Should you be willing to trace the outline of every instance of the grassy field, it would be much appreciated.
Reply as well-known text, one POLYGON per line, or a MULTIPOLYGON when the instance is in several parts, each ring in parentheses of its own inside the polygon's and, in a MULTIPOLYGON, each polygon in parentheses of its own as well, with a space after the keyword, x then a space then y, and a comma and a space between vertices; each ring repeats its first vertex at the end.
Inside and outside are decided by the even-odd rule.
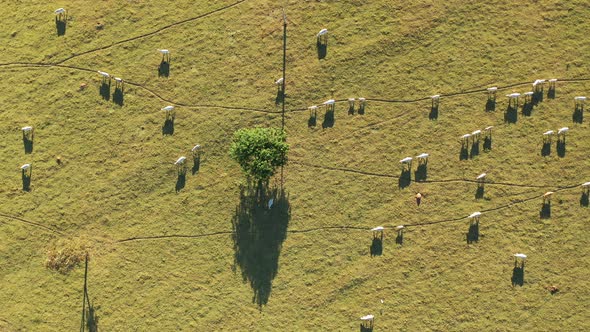
POLYGON ((83 242, 90 252, 88 290, 100 331, 190 331, 223 330, 250 331, 359 330, 359 316, 375 314, 375 331, 590 331, 590 229, 590 209, 579 185, 590 180, 590 130, 587 119, 574 118, 574 96, 590 95, 589 52, 590 5, 585 1, 427 1, 236 1, 109 1, 93 2, 74 0, 49 3, 6 3, 0 36, 0 253, 0 331, 71 331, 80 327, 84 264, 64 274, 45 268, 48 251, 83 242), (227 154, 233 131, 245 127, 282 125, 275 80, 282 76, 282 10, 284 6, 288 21, 285 128, 291 148, 280 191, 281 176, 274 177, 266 194, 278 198, 272 209, 265 209, 246 187, 243 173, 227 154), (534 79, 559 78, 554 99, 544 89, 543 98, 527 116, 520 109, 506 121, 507 93, 531 91, 534 79), (410 181, 400 178, 400 158, 430 153, 426 182, 410 181), (460 135, 494 125, 491 150, 467 148, 467 159, 462 158, 460 135), (99 93, 99 69, 126 80, 122 106, 113 102, 113 85, 107 101, 99 93), (173 162, 197 144, 204 148, 198 171, 190 169, 185 183, 179 182, 173 162), (552 142, 549 155, 542 156, 542 132, 569 126, 564 150, 552 142), (528 254, 523 286, 512 286, 514 252, 528 254), (315 127, 306 108, 332 98, 338 100, 333 122, 320 107, 315 127), (381 255, 371 256, 372 226, 386 226, 381 255), (70 12, 64 35, 58 37, 52 11, 63 6, 70 12), (482 211, 478 241, 468 244, 469 213, 482 211), (170 77, 158 77, 159 48, 171 49, 170 77), (318 59, 315 35, 322 27, 330 30, 326 58, 318 59), (346 98, 367 97, 365 114, 349 114, 346 98), (36 127, 32 153, 25 153, 20 127, 36 127), (33 163, 31 190, 23 192, 20 165, 33 163), (499 87, 495 111, 486 111, 486 87, 499 87), (542 194, 554 190, 549 218, 541 216, 542 194), (488 175, 484 196, 477 199, 475 177, 485 171, 488 175), (160 108, 177 105, 172 134, 160 108), (436 120, 428 96, 442 94, 436 120), (407 225, 402 241, 396 240, 395 225, 407 225), (413 197, 418 191, 425 196, 419 207, 413 197), (557 285, 560 291, 552 296, 546 286, 557 285))

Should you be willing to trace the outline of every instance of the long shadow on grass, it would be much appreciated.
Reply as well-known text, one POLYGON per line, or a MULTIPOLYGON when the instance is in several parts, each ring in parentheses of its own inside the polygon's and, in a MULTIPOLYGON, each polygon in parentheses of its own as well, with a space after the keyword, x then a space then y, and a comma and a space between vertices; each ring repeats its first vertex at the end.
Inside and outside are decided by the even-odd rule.
POLYGON ((279 259, 282 243, 286 238, 288 225, 290 218, 290 206, 288 198, 285 193, 277 188, 269 188, 264 185, 250 185, 242 188, 240 194, 240 203, 236 208, 236 212, 232 220, 235 256, 234 267, 239 266, 244 282, 248 281, 254 292, 252 302, 261 307, 267 303, 271 293, 272 283, 278 272, 279 266, 279 259))
POLYGON ((66 32, 67 26, 67 20, 65 19, 58 19, 57 16, 55 20, 56 30, 57 36, 64 36, 66 32))
POLYGON ((158 68, 158 76, 161 77, 169 77, 170 73, 170 63, 171 62, 162 60, 158 68))
POLYGON ((382 255, 383 249, 383 233, 382 233, 378 236, 374 236, 370 248, 370 255, 373 256, 378 256, 382 255))
POLYGON ((326 111, 322 125, 322 128, 329 128, 333 127, 335 122, 335 118, 334 111, 330 110, 331 111, 326 111))
POLYGON ((513 267, 513 272, 511 280, 513 286, 523 286, 524 282, 524 264, 521 266, 517 266, 516 263, 514 269, 513 267))
POLYGON ((468 244, 471 244, 479 241, 479 224, 480 223, 476 222, 470 224, 468 231, 466 234, 466 240, 468 244))

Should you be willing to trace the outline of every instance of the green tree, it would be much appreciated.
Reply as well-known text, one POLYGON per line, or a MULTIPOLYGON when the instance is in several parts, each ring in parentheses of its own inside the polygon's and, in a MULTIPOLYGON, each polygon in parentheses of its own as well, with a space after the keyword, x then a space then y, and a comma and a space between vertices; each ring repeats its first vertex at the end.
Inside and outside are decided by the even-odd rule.
POLYGON ((277 128, 265 128, 257 127, 255 128, 247 128, 241 129, 235 132, 230 149, 230 156, 238 162, 247 176, 260 182, 268 180, 275 172, 277 167, 285 165, 287 161, 287 154, 289 147, 286 141, 286 136, 285 131, 277 128))

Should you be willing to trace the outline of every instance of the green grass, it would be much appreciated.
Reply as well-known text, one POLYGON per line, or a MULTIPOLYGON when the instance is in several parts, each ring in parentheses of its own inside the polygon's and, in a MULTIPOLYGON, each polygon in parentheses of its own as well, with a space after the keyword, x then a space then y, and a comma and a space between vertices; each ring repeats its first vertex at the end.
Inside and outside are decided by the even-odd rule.
POLYGON ((358 330, 359 316, 374 313, 376 330, 389 331, 525 330, 581 331, 590 329, 587 307, 590 295, 589 208, 580 206, 581 183, 590 181, 588 150, 590 135, 587 117, 582 124, 572 123, 573 96, 589 94, 590 81, 575 80, 588 77, 588 4, 583 1, 490 1, 468 4, 463 1, 351 1, 288 2, 287 133, 291 150, 284 174, 286 198, 270 213, 248 206, 253 203, 239 192, 245 177, 227 154, 233 131, 244 127, 281 125, 274 81, 282 75, 282 2, 246 1, 219 12, 153 33, 162 27, 230 5, 231 1, 175 1, 173 6, 151 1, 103 2, 74 1, 23 5, 7 4, 0 35, 0 130, 0 212, 58 230, 60 234, 4 216, 0 217, 0 331, 67 331, 79 328, 84 270, 81 266, 64 275, 44 267, 47 251, 70 241, 84 240, 90 248, 89 291, 102 331, 239 330, 358 330), (309 129, 306 107, 333 98, 365 97, 371 99, 415 100, 442 93, 439 118, 429 121, 430 100, 405 103, 368 101, 365 115, 347 115, 347 103, 337 103, 334 127, 322 129, 323 109, 318 112, 317 126, 309 129), (575 79, 557 84, 556 99, 544 99, 527 118, 519 112, 517 123, 504 124, 505 93, 529 91, 535 78, 575 79), (399 158, 429 152, 428 181, 398 189, 399 158), (494 124, 493 149, 468 160, 459 160, 461 135, 494 124), (205 149, 198 174, 188 174, 185 187, 177 193, 174 161, 198 143, 205 149), (128 80, 123 108, 100 98, 98 69, 128 80), (541 157, 541 133, 569 125, 566 157, 558 157, 554 143, 550 156, 541 157), (394 231, 386 231, 382 256, 370 257, 371 227, 390 226, 408 225, 402 246, 396 244, 394 231), (479 242, 466 245, 467 219, 425 225, 461 217, 483 210, 479 242), (485 112, 485 91, 448 97, 444 94, 519 84, 499 91, 496 112, 485 112), (512 287, 512 253, 529 254, 523 287, 512 287), (57 37, 52 11, 64 5, 72 15, 65 36, 57 37), (177 103, 174 135, 162 135, 163 116, 160 107, 177 103), (259 237, 232 235, 235 221, 259 220, 259 237), (172 50, 170 78, 157 77, 158 47, 172 50), (327 58, 318 61, 314 34, 325 26, 330 30, 327 58), (495 184, 487 184, 484 199, 474 199, 476 184, 468 181, 484 171, 495 184), (34 152, 24 154, 20 127, 35 125, 34 152), (19 165, 33 163, 32 192, 22 192, 19 165), (550 219, 540 219, 541 194, 555 190, 550 219), (203 237, 150 239, 118 242, 123 239, 177 234, 203 237), (258 281, 265 288, 272 282, 268 299, 253 299, 258 281), (414 193, 426 194, 422 206, 415 207, 414 193), (54 64, 61 66, 9 65, 16 62, 54 64), (544 287, 558 284, 560 292, 552 296, 544 287), (105 23, 103 31, 94 29, 97 22, 105 23), (144 38, 115 43, 148 33, 144 38))

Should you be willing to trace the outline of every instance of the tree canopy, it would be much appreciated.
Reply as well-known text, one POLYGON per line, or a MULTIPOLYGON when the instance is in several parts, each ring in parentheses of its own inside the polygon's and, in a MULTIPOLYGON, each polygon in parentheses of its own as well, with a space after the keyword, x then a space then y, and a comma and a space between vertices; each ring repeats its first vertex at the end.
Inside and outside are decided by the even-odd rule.
POLYGON ((286 141, 286 134, 283 129, 273 128, 265 128, 257 127, 255 128, 243 128, 235 132, 230 149, 230 156, 239 163, 245 173, 249 177, 259 181, 268 180, 275 172, 277 167, 285 165, 287 161, 287 154, 289 147, 286 141))

